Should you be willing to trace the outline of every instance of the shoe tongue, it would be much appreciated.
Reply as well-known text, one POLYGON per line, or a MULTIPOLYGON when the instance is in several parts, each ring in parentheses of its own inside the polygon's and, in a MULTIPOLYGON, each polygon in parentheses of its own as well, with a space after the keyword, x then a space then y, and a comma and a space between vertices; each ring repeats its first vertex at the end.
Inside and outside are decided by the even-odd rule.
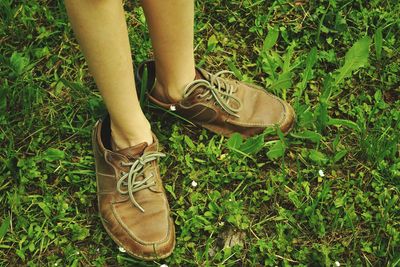
POLYGON ((137 145, 123 149, 116 151, 116 152, 125 156, 129 159, 133 159, 138 157, 142 155, 147 147, 148 147, 148 143, 146 142, 144 142, 137 145))

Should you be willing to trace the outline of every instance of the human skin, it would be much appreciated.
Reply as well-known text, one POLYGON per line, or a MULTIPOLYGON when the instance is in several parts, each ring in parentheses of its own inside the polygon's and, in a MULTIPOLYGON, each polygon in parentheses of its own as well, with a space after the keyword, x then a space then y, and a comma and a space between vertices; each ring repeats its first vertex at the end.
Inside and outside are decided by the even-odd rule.
MULTIPOLYGON (((122 0, 65 0, 65 4, 72 27, 88 64, 90 73, 93 77, 106 105, 111 118, 111 126, 113 146, 117 150, 136 145, 142 142, 152 143, 151 126, 140 107, 135 86, 131 51, 122 0)), ((195 69, 193 49, 194 0, 142 0, 142 4, 148 24, 152 41, 157 69, 157 81, 154 94, 164 100, 176 101, 181 98, 184 86, 193 80, 195 75, 195 69)))

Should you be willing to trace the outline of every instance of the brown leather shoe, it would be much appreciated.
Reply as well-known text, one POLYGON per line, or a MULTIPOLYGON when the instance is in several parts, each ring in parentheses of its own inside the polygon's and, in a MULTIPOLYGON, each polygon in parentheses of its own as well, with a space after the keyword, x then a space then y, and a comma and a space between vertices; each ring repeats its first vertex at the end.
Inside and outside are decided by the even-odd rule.
POLYGON ((101 220, 110 237, 131 256, 144 260, 152 260, 164 258, 171 254, 175 245, 175 233, 174 224, 170 216, 169 206, 160 176, 157 161, 163 154, 158 151, 158 141, 153 134, 154 142, 150 145, 144 143, 115 152, 111 151, 110 138, 111 140, 110 121, 108 117, 103 121, 98 121, 94 128, 92 138, 96 169, 99 211, 101 220))
POLYGON ((141 88, 142 84, 142 76, 146 68, 148 77, 146 86, 149 98, 154 103, 166 109, 174 111, 181 116, 211 131, 225 136, 229 136, 235 132, 239 133, 244 137, 250 137, 261 133, 267 128, 278 126, 285 135, 292 129, 295 121, 295 113, 292 107, 281 99, 269 93, 263 88, 250 84, 234 80, 220 77, 229 71, 223 71, 219 72, 214 75, 200 68, 196 68, 196 79, 185 87, 183 99, 176 103, 167 103, 153 96, 151 92, 155 84, 155 65, 154 61, 146 61, 137 68, 136 75, 137 88, 141 88))

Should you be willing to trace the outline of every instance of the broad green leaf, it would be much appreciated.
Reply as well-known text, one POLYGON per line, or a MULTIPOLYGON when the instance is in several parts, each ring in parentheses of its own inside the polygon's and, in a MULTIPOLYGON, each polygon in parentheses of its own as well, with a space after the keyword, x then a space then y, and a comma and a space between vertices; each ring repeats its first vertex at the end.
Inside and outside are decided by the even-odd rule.
POLYGON ((336 162, 342 159, 348 152, 347 150, 342 150, 338 152, 337 152, 334 157, 333 160, 333 162, 336 162))
POLYGON ((323 103, 328 103, 329 98, 331 97, 332 91, 332 78, 330 75, 326 75, 324 78, 323 87, 322 93, 319 99, 320 102, 323 103))
POLYGON ((344 119, 340 119, 330 118, 327 123, 328 125, 341 126, 345 126, 357 131, 358 132, 360 132, 361 131, 359 127, 355 122, 348 120, 344 119))
POLYGON ((338 70, 338 74, 335 77, 335 85, 340 84, 345 78, 351 76, 352 72, 364 66, 368 63, 369 49, 371 42, 370 37, 366 36, 355 43, 345 55, 345 62, 343 66, 338 70))
POLYGON ((297 193, 295 191, 291 191, 288 193, 288 197, 295 206, 297 208, 299 208, 301 206, 301 202, 298 198, 297 193))
POLYGON ((374 41, 376 56, 379 61, 381 58, 381 56, 383 44, 382 27, 379 27, 376 31, 374 35, 374 41))
POLYGON ((184 138, 184 140, 186 144, 191 150, 195 150, 196 148, 196 147, 192 141, 189 137, 185 135, 184 138))
POLYGON ((314 115, 316 119, 316 125, 317 129, 321 134, 325 128, 329 120, 328 107, 329 106, 325 103, 318 103, 314 115))
POLYGON ((235 149, 239 149, 243 142, 243 138, 239 133, 235 133, 228 139, 227 144, 228 148, 235 149))
POLYGON ((305 181, 304 181, 301 183, 305 191, 307 196, 309 195, 310 191, 310 186, 309 182, 305 181))
POLYGON ((332 147, 335 152, 337 147, 340 142, 340 135, 341 134, 337 133, 335 138, 332 142, 332 147))
POLYGON ((264 145, 264 135, 259 135, 254 137, 248 138, 240 147, 240 148, 238 149, 247 154, 252 154, 256 153, 261 150, 264 145))
POLYGON ((227 59, 225 60, 229 68, 239 80, 243 80, 243 76, 241 72, 231 60, 227 59))
POLYGON ((281 74, 280 74, 278 78, 271 86, 274 89, 289 89, 292 85, 292 73, 290 72, 286 72, 281 74))
POLYGON ((4 219, 0 227, 0 240, 4 237, 8 230, 10 225, 10 218, 9 216, 5 218, 4 219))
POLYGON ((75 82, 72 82, 62 78, 61 77, 59 81, 63 82, 61 83, 63 84, 67 87, 76 91, 81 92, 85 89, 84 88, 83 85, 75 82))
POLYGON ((307 82, 312 78, 312 69, 315 64, 317 61, 317 51, 316 47, 313 47, 310 51, 307 57, 306 62, 306 67, 302 75, 302 81, 300 82, 298 87, 299 89, 295 94, 297 97, 301 97, 303 91, 306 87, 307 86, 307 82))
POLYGON ((208 51, 213 51, 216 47, 218 43, 218 41, 215 35, 212 35, 208 40, 207 47, 208 51))
POLYGON ((72 240, 75 241, 81 241, 88 237, 90 233, 88 229, 85 227, 78 224, 70 224, 69 227, 72 233, 72 240))
POLYGON ((28 247, 29 251, 32 252, 35 250, 35 244, 32 240, 28 247))
POLYGON ((227 144, 228 148, 245 156, 250 157, 249 155, 252 154, 256 153, 263 148, 264 144, 264 135, 260 135, 253 137, 249 138, 244 141, 241 135, 237 133, 235 133, 228 139, 227 144))
POLYGON ((293 133, 290 135, 296 138, 305 139, 311 140, 311 141, 316 143, 320 141, 322 138, 322 137, 319 133, 307 130, 303 131, 305 132, 297 133, 293 133))
POLYGON ((347 25, 346 20, 343 16, 342 12, 338 12, 336 15, 335 25, 335 29, 340 32, 343 32, 347 30, 347 25))
POLYGON ((280 54, 275 51, 271 50, 270 53, 271 54, 271 58, 272 58, 275 63, 276 61, 276 65, 282 68, 284 63, 282 59, 280 54))
POLYGON ((279 158, 283 156, 285 152, 285 147, 284 143, 280 140, 278 140, 270 149, 267 153, 267 157, 271 160, 273 160, 279 158))
POLYGON ((345 196, 340 196, 342 197, 339 197, 334 200, 334 204, 336 208, 342 207, 345 203, 345 196))
POLYGON ((28 57, 26 57, 21 53, 14 51, 12 55, 11 54, 10 62, 11 66, 14 71, 16 75, 21 75, 27 68, 30 62, 28 57))
POLYGON ((328 160, 327 156, 323 153, 319 151, 312 149, 314 150, 310 150, 309 158, 315 162, 320 164, 324 164, 328 162, 328 160))
POLYGON ((51 212, 50 208, 48 207, 47 203, 43 202, 39 202, 38 204, 41 209, 42 209, 45 214, 45 215, 50 216, 51 212))
POLYGON ((283 58, 284 63, 283 61, 282 71, 283 73, 288 72, 289 72, 293 69, 295 64, 290 62, 293 56, 295 45, 296 47, 296 43, 294 41, 287 49, 287 50, 283 58))
POLYGON ((5 114, 7 106, 7 97, 9 90, 7 79, 4 83, 4 86, 0 88, 0 118, 5 114))
POLYGON ((327 124, 329 119, 328 108, 329 107, 328 102, 331 96, 332 92, 332 77, 329 75, 327 75, 324 80, 322 93, 319 99, 319 102, 316 107, 314 115, 315 115, 316 121, 317 131, 322 132, 325 128, 327 124))
POLYGON ((314 115, 311 111, 307 110, 303 112, 299 112, 298 118, 298 122, 299 126, 303 127, 307 127, 306 128, 313 123, 314 123, 315 119, 314 115))
POLYGON ((64 151, 59 150, 59 149, 50 148, 44 153, 43 158, 47 161, 54 161, 64 159, 65 155, 64 151))
POLYGON ((175 200, 177 199, 174 188, 172 185, 166 184, 165 187, 166 191, 168 191, 172 196, 175 200))
POLYGON ((262 53, 263 51, 264 53, 271 49, 276 43, 279 36, 279 30, 276 28, 272 28, 274 29, 270 29, 263 43, 262 53))
POLYGON ((283 144, 284 145, 285 145, 284 141, 285 137, 283 133, 279 127, 274 128, 276 129, 276 133, 278 136, 280 140, 283 144))
POLYGON ((25 261, 25 255, 23 250, 17 249, 15 253, 20 257, 22 261, 25 261))

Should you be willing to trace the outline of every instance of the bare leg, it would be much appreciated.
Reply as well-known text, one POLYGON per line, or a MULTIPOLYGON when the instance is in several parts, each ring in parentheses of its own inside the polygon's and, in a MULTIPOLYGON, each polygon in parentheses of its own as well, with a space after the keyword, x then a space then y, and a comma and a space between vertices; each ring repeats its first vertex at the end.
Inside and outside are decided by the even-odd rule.
POLYGON ((135 145, 141 142, 145 142, 152 143, 152 138, 150 125, 143 113, 140 107, 135 89, 133 69, 130 48, 127 29, 122 2, 121 0, 66 0, 65 3, 72 26, 88 63, 90 72, 94 77, 96 83, 104 99, 111 118, 112 137, 117 150, 135 145))
POLYGON ((194 0, 142 0, 141 3, 143 7, 149 27, 151 37, 155 56, 157 82, 155 96, 159 98, 173 102, 181 99, 185 85, 194 80, 195 76, 195 67, 193 46, 194 30, 194 0))

